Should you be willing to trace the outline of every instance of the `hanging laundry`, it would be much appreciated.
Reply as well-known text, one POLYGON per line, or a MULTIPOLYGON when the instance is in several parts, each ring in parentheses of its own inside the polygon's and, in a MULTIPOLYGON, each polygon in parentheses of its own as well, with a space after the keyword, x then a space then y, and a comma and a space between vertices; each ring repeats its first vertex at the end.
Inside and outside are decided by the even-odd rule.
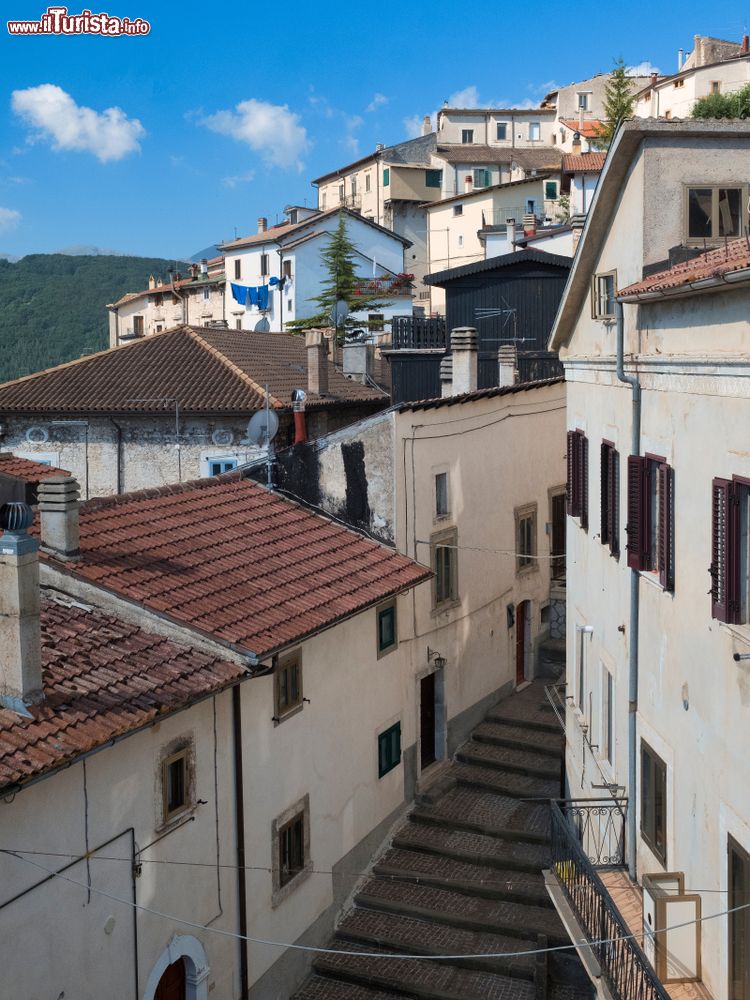
POLYGON ((245 305, 247 300, 247 295, 250 290, 248 287, 232 283, 231 284, 232 295, 239 304, 245 305))
POLYGON ((269 282, 269 286, 274 286, 279 285, 281 284, 283 288, 283 283, 282 281, 281 283, 279 278, 275 276, 274 276, 270 278, 269 282))
POLYGON ((248 304, 254 306, 258 306, 258 294, 259 290, 257 286, 250 286, 247 290, 248 295, 247 298, 248 304))
POLYGON ((258 294, 258 305, 261 310, 268 310, 269 294, 269 290, 267 285, 261 285, 256 290, 258 294))

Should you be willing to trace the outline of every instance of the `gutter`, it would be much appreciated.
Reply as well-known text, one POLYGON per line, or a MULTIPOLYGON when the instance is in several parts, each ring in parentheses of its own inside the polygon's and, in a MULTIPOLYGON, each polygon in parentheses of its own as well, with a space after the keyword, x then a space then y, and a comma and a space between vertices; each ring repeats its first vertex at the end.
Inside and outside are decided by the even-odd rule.
MULTIPOLYGON (((631 567, 630 586, 630 609, 628 662, 628 775, 629 797, 627 847, 628 870, 631 880, 636 881, 637 874, 636 849, 636 821, 635 796, 637 769, 636 742, 636 721, 638 689, 639 599, 639 571, 631 567)), ((624 322, 622 301, 616 301, 616 372, 618 380, 630 386, 632 398, 631 439, 630 455, 640 455, 641 419, 641 386, 637 376, 624 374, 624 322)))
POLYGON ((646 302, 688 295, 693 292, 701 292, 721 289, 727 284, 733 285, 750 282, 750 266, 742 269, 703 278, 674 287, 670 287, 662 289, 650 289, 639 292, 629 293, 621 293, 618 297, 618 301, 626 303, 646 302))
POLYGON ((249 987, 247 924, 245 853, 244 798, 241 693, 239 685, 235 685, 232 690, 232 719, 234 766, 234 782, 238 893, 238 920, 240 940, 238 941, 240 956, 240 1000, 247 1000, 249 987))

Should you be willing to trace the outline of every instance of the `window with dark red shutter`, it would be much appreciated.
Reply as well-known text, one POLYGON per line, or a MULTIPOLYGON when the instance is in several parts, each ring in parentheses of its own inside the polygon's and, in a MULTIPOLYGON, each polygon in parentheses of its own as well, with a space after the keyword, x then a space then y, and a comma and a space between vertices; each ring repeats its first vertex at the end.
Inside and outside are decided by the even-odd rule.
POLYGON ((658 566, 660 583, 665 590, 672 591, 674 587, 674 545, 673 522, 673 470, 667 465, 662 463, 656 467, 659 502, 659 519, 657 528, 658 566))
POLYGON ((717 478, 712 482, 712 559, 710 568, 712 616, 722 622, 737 623, 741 620, 741 588, 740 565, 741 561, 740 496, 747 489, 734 481, 717 478))
POLYGON ((661 459, 637 456, 628 456, 628 510, 627 539, 628 567, 639 570, 648 570, 658 573, 659 580, 664 589, 670 591, 674 589, 674 501, 673 470, 661 459))
POLYGON ((579 456, 578 459, 580 468, 579 471, 580 495, 580 522, 581 526, 584 530, 588 530, 588 440, 584 434, 580 432, 579 456))
POLYGON ((567 488, 566 492, 568 513, 572 516, 580 519, 581 526, 586 530, 588 526, 588 441, 582 430, 568 431, 567 440, 567 488))
POLYGON ((601 543, 609 546, 612 555, 619 557, 619 454, 611 442, 603 441, 601 447, 601 543))
POLYGON ((576 467, 577 431, 567 431, 567 453, 566 457, 567 465, 566 500, 568 514, 572 516, 579 516, 579 511, 576 506, 575 485, 576 467))
POLYGON ((627 539, 627 563, 630 568, 640 570, 647 568, 648 560, 647 501, 646 474, 646 460, 640 456, 630 455, 628 459, 627 484, 628 510, 628 521, 626 529, 627 539))

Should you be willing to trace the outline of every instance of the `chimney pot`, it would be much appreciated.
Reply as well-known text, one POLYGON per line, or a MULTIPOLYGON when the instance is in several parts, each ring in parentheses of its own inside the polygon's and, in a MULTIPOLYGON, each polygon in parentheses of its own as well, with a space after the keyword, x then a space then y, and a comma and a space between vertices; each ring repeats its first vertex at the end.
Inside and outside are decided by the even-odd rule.
POLYGON ((750 37, 748 34, 744 34, 742 38, 741 49, 741 54, 747 54, 750 50, 750 37))
POLYGON ((652 73, 651 76, 651 85, 652 87, 656 86, 658 79, 658 74, 656 73, 652 73))
POLYGON ((425 115, 423 119, 422 130, 422 135, 425 136, 431 133, 431 120, 430 115, 425 115))
POLYGON ((514 385, 517 381, 518 377, 517 364, 517 349, 512 345, 503 345, 498 348, 498 384, 500 387, 514 385))
POLYGON ((266 232, 267 228, 267 217, 258 217, 257 224, 257 229, 258 233, 262 233, 266 232))
POLYGON ((308 393, 326 397, 328 393, 328 367, 326 338, 322 330, 307 330, 305 339, 307 354, 308 382, 308 393))
POLYGON ((43 701, 41 657, 40 604, 38 542, 25 532, 33 519, 31 508, 22 503, 4 504, 0 512, 0 525, 4 530, 0 543, 0 704, 25 716, 30 715, 24 706, 43 701))
POLYGON ((153 274, 149 275, 149 280, 148 285, 149 289, 154 289, 156 284, 156 280, 153 274))
POLYGON ((452 395, 453 366, 451 354, 446 354, 442 359, 440 363, 439 374, 441 385, 441 397, 446 397, 452 395))
POLYGON ((65 560, 74 559, 80 556, 79 531, 79 504, 80 488, 76 478, 67 476, 53 476, 41 482, 37 490, 38 504, 41 514, 41 544, 44 549, 65 560))
POLYGON ((478 382, 478 368, 477 329, 470 327, 461 327, 452 329, 450 338, 452 357, 452 395, 468 393, 476 391, 478 382))
POLYGON ((536 215, 533 213, 528 213, 523 216, 523 226, 524 236, 529 237, 536 235, 537 224, 536 215))

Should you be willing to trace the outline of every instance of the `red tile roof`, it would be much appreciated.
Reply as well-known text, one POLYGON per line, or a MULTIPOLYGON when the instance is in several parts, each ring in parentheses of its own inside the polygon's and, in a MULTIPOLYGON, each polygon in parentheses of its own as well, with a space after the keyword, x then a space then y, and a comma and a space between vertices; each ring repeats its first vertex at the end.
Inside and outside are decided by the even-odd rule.
POLYGON ((750 268, 750 244, 744 238, 734 240, 726 245, 701 254, 689 260, 650 275, 641 281, 619 290, 617 298, 623 300, 647 293, 688 290, 694 282, 721 276, 750 268))
MULTIPOLYGON (((128 413, 171 411, 177 398, 182 413, 251 414, 264 405, 264 384, 270 385, 271 406, 278 409, 290 407, 292 388, 307 388, 307 353, 304 337, 281 333, 263 333, 202 328, 180 327, 159 333, 0 385, 0 412, 57 414, 128 413)), ((322 397, 308 393, 308 409, 339 407, 349 404, 371 403, 375 409, 388 403, 386 394, 349 379, 329 364, 329 395, 322 397)))
POLYGON ((583 137, 589 139, 596 138, 602 126, 601 120, 591 119, 584 120, 582 127, 577 119, 561 119, 561 123, 572 131, 577 132, 583 137))
POLYGON ((30 483, 37 483, 52 476, 67 476, 72 475, 69 471, 34 461, 14 455, 10 452, 0 452, 0 473, 18 478, 30 483))
POLYGON ((564 173, 600 173, 603 168, 606 157, 606 152, 589 152, 580 154, 568 154, 563 157, 562 168, 564 173))
POLYGON ((9 710, 0 708, 0 789, 20 785, 48 771, 64 766, 81 755, 237 682, 246 672, 242 666, 192 649, 98 611, 72 607, 43 598, 41 611, 43 686, 46 697, 43 703, 28 707, 33 719, 24 718, 9 710))
MULTIPOLYGON (((225 284, 226 278, 224 272, 194 277, 181 278, 173 283, 168 281, 160 285, 135 292, 128 292, 112 304, 116 307, 144 296, 161 294, 167 296, 171 296, 173 287, 180 289, 192 287, 197 290, 213 285, 225 284)), ((216 258, 217 262, 223 258, 216 258)))
POLYGON ((211 479, 91 501, 82 506, 80 515, 81 561, 59 567, 180 623, 262 657, 279 650, 430 577, 430 570, 399 554, 250 481, 231 474, 219 480, 211 479))

